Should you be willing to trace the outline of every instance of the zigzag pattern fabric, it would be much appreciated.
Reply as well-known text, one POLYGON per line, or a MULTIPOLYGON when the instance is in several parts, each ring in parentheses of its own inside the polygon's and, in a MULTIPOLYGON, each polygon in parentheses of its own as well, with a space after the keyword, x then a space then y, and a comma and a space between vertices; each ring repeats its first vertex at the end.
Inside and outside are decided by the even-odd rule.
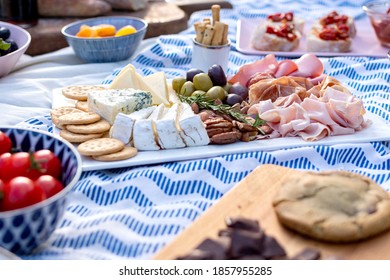
MULTIPOLYGON (((329 146, 315 146, 285 149, 266 152, 259 151, 222 156, 206 159, 167 163, 157 165, 84 172, 81 179, 69 195, 70 202, 63 219, 45 247, 39 249, 32 255, 22 257, 26 259, 149 259, 160 249, 175 238, 176 236, 255 168, 260 165, 269 163, 302 170, 347 170, 366 175, 378 182, 385 190, 390 191, 390 144, 386 141, 350 145, 349 143, 329 146)), ((390 106, 390 64, 388 60, 368 57, 333 57, 321 58, 327 73, 342 81, 355 95, 364 100, 366 109, 389 122, 390 106)), ((312 17, 317 17, 332 8, 359 18, 364 16, 361 6, 365 1, 323 0, 311 1, 297 0, 295 1, 233 1, 235 10, 222 10, 221 17, 230 27, 229 34, 233 44, 229 59, 229 68, 228 75, 235 73, 241 65, 262 58, 262 56, 248 56, 238 53, 235 48, 236 21, 240 18, 263 17, 268 13, 281 11, 286 9, 312 17)), ((159 71, 165 71, 169 79, 183 74, 191 67, 191 38, 194 34, 191 27, 180 35, 160 36, 156 43, 136 56, 132 63, 146 75, 159 71)), ((53 131, 49 116, 40 116, 25 121, 22 125, 35 127, 46 130, 53 131)), ((211 14, 207 11, 193 13, 189 21, 189 27, 196 21, 211 14)), ((108 84, 119 73, 120 69, 116 69, 102 82, 108 84)), ((287 57, 277 57, 281 60, 287 57)))

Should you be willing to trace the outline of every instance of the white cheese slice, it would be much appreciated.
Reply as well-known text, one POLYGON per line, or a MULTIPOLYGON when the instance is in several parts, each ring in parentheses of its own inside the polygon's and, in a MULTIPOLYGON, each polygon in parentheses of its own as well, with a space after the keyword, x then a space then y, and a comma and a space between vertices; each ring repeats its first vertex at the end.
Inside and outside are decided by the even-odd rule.
POLYGON ((141 109, 147 107, 151 106, 152 102, 152 98, 151 93, 133 89, 124 89, 118 90, 112 89, 103 90, 95 91, 90 92, 88 96, 88 108, 90 112, 94 112, 98 114, 112 125, 114 122, 115 118, 120 112, 123 113, 128 114, 141 109))
POLYGON ((177 126, 177 122, 178 114, 180 114, 182 103, 175 103, 171 108, 167 109, 164 115, 161 119, 156 121, 156 126, 157 138, 159 146, 163 149, 167 149, 182 148, 186 146, 182 139, 179 133, 177 126))
POLYGON ((131 143, 132 139, 133 132, 133 128, 136 120, 145 119, 149 117, 156 107, 157 106, 150 106, 152 107, 147 107, 135 112, 128 114, 119 113, 116 117, 114 122, 110 130, 110 137, 115 138, 127 144, 131 143))
POLYGON ((140 89, 144 90, 145 91, 151 92, 153 99, 153 105, 165 104, 166 106, 170 106, 170 103, 166 95, 159 95, 162 94, 158 91, 155 91, 153 87, 157 87, 156 86, 148 84, 140 74, 136 73, 134 74, 137 76, 140 87, 140 89))
POLYGON ((164 104, 169 105, 169 93, 167 81, 166 76, 164 72, 157 72, 144 77, 143 78, 144 82, 158 95, 160 96, 163 101, 164 104))
POLYGON ((179 131, 180 135, 185 143, 187 147, 195 146, 199 146, 208 145, 210 141, 204 124, 200 118, 199 115, 195 114, 189 104, 185 103, 182 103, 182 111, 178 121, 180 129, 179 131))
POLYGON ((134 75, 133 74, 131 65, 129 64, 120 71, 120 72, 114 79, 110 85, 109 88, 114 89, 122 89, 131 88, 138 89, 140 88, 139 83, 136 76, 134 75))
POLYGON ((165 106, 162 104, 155 108, 155 109, 147 119, 136 120, 133 130, 133 143, 136 148, 141 151, 144 150, 159 150, 161 149, 157 142, 157 134, 155 124, 156 121, 162 117, 165 109, 165 106))

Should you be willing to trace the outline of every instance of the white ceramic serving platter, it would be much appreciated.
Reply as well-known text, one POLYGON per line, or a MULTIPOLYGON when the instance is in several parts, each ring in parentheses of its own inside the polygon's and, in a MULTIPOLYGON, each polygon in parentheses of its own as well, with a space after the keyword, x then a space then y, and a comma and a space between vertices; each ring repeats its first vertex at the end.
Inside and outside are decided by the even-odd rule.
MULTIPOLYGON (((384 120, 367 111, 366 118, 373 122, 369 127, 350 135, 331 136, 315 142, 307 142, 298 137, 292 137, 260 140, 248 142, 237 142, 233 144, 221 145, 212 145, 196 147, 189 147, 178 149, 174 149, 155 151, 139 151, 135 157, 127 160, 111 162, 102 162, 96 161, 88 157, 82 156, 83 167, 83 171, 137 166, 177 161, 198 159, 218 156, 245 152, 262 151, 269 151, 287 148, 320 145, 347 144, 360 143, 374 141, 386 141, 390 140, 390 126, 384 120)), ((62 96, 61 89, 55 89, 53 92, 53 108, 69 105, 73 105, 75 102, 62 96)), ((54 133, 59 135, 59 130, 55 128, 54 133)))
MULTIPOLYGON (((313 52, 318 56, 363 56, 382 57, 386 57, 388 51, 385 47, 381 46, 375 34, 373 27, 367 18, 358 20, 355 23, 357 31, 357 35, 352 41, 351 51, 346 53, 322 52, 313 52)), ((305 34, 309 34, 312 23, 311 21, 305 22, 303 34, 299 46, 295 50, 288 52, 280 52, 260 51, 253 48, 251 44, 251 40, 252 34, 257 26, 263 19, 242 19, 238 21, 237 28, 236 48, 240 53, 255 55, 263 55, 271 53, 277 55, 293 57, 299 57, 307 52, 306 45, 306 38, 305 34)))

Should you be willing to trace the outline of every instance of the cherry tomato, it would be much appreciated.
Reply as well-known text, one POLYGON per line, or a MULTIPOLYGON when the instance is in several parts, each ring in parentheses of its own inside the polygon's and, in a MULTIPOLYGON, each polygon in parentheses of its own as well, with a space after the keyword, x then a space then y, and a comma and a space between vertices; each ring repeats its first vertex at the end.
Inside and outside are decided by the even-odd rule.
POLYGON ((4 181, 8 181, 15 177, 19 176, 23 176, 35 180, 42 175, 51 175, 56 178, 59 178, 61 171, 61 163, 59 159, 49 150, 40 150, 33 153, 21 152, 15 153, 11 155, 10 159, 6 159, 4 163, 0 173, 1 177, 4 181))
POLYGON ((62 190, 64 188, 62 183, 57 179, 50 175, 43 175, 39 177, 34 183, 43 189, 45 193, 47 198, 48 198, 56 194, 62 190))
POLYGON ((12 147, 12 143, 10 138, 4 133, 0 131, 0 155, 4 153, 10 152, 12 147))
POLYGON ((1 155, 0 156, 0 179, 3 179, 4 178, 3 173, 5 173, 5 167, 8 163, 9 159, 10 161, 11 153, 5 153, 1 155))
POLYGON ((44 190, 33 182, 32 180, 26 177, 20 177, 20 176, 12 179, 4 185, 3 210, 6 211, 18 209, 32 205, 44 200, 46 197, 44 190))
POLYGON ((2 180, 0 178, 0 212, 3 211, 3 205, 4 189, 4 184, 2 180))
POLYGON ((55 178, 60 178, 60 177, 62 170, 61 163, 59 159, 52 151, 45 149, 34 152, 34 157, 35 161, 39 164, 40 168, 41 175, 50 175, 54 177, 55 178))

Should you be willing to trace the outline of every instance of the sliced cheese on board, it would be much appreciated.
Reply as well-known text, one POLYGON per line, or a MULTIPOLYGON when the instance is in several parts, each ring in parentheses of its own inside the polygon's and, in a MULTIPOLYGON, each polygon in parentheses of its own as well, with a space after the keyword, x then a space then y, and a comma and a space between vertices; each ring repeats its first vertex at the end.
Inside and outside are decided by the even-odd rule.
POLYGON ((155 122, 163 116, 165 108, 164 104, 160 104, 160 105, 156 107, 149 117, 146 119, 137 120, 134 125, 133 132, 133 141, 134 147, 141 151, 146 150, 160 150, 161 148, 157 143, 157 137, 156 126, 155 122))
POLYGON ((186 146, 181 137, 177 128, 178 115, 180 114, 181 110, 182 103, 175 103, 171 108, 167 108, 165 114, 161 119, 156 121, 156 128, 157 138, 159 145, 162 149, 182 148, 186 146))
POLYGON ((156 106, 150 106, 152 107, 147 107, 135 112, 128 114, 119 113, 116 117, 113 125, 110 130, 110 137, 120 140, 126 144, 130 144, 133 138, 133 130, 136 120, 139 120, 148 118, 154 110, 155 110, 156 106))
POLYGON ((143 76, 136 72, 136 68, 131 64, 126 65, 113 81, 110 86, 111 89, 123 89, 130 88, 139 89, 145 91, 150 92, 152 96, 152 103, 155 105, 164 104, 168 106, 170 105, 168 93, 168 89, 164 72, 160 72, 150 75, 151 77, 147 78, 143 76))

